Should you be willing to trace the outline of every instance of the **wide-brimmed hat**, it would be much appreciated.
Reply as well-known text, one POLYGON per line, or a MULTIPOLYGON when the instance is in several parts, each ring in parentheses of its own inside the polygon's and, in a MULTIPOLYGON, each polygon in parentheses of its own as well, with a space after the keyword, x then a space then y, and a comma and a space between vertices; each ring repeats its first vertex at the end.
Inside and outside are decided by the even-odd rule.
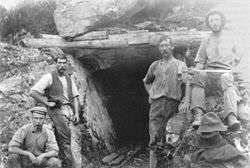
POLYGON ((47 113, 47 109, 45 107, 41 106, 35 106, 36 107, 32 107, 30 110, 31 113, 37 113, 42 115, 46 115, 47 113))
POLYGON ((213 9, 211 10, 206 14, 205 21, 206 26, 210 28, 209 24, 209 20, 208 20, 210 15, 217 14, 221 17, 221 23, 222 25, 220 26, 224 27, 226 23, 226 17, 225 16, 220 10, 216 9, 213 9))
POLYGON ((213 112, 211 112, 204 114, 204 115, 201 120, 201 123, 197 131, 197 133, 208 132, 221 131, 225 131, 227 130, 227 126, 224 125, 219 117, 213 112))

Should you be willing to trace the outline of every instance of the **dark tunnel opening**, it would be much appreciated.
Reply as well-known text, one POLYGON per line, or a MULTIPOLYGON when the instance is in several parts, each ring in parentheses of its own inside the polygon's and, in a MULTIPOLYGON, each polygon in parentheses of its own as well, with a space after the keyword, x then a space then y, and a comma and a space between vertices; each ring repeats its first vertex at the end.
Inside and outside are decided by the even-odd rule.
MULTIPOLYGON (((147 145, 149 139, 148 128, 148 115, 149 111, 148 94, 147 94, 142 80, 144 77, 151 63, 156 60, 160 58, 158 50, 154 47, 140 47, 135 48, 129 48, 117 50, 112 58, 113 59, 119 60, 109 68, 104 69, 95 71, 91 74, 95 82, 100 88, 104 98, 104 102, 109 114, 110 118, 112 119, 113 125, 117 134, 117 145, 122 146, 130 144, 134 144, 141 143, 147 145)), ((89 63, 85 60, 79 60, 83 63, 89 63)))
POLYGON ((134 65, 126 66, 121 66, 112 68, 94 73, 94 77, 101 83, 105 98, 106 98, 105 104, 106 104, 109 114, 113 122, 116 131, 118 135, 118 144, 128 144, 140 142, 147 143, 148 139, 148 117, 149 105, 147 101, 148 100, 148 96, 144 88, 142 80, 144 76, 151 61, 144 62, 138 63, 134 65))

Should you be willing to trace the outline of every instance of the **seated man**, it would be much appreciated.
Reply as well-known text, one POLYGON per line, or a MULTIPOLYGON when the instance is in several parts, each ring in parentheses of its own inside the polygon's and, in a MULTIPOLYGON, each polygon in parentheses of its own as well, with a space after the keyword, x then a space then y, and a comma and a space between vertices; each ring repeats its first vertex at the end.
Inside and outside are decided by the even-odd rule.
POLYGON ((195 60, 196 65, 194 71, 193 80, 191 80, 191 85, 192 89, 191 94, 191 110, 196 114, 195 120, 192 125, 198 129, 201 117, 206 110, 205 103, 205 96, 209 96, 212 92, 220 90, 223 94, 224 104, 224 110, 222 113, 222 117, 232 131, 240 130, 240 123, 237 119, 237 108, 238 98, 234 84, 234 78, 232 70, 240 61, 242 56, 241 50, 235 40, 229 39, 232 37, 228 35, 223 31, 223 27, 225 24, 225 17, 221 12, 217 11, 212 11, 208 13, 206 19, 206 23, 208 27, 212 30, 208 37, 204 38, 197 53, 195 60))
POLYGON ((45 107, 37 106, 30 109, 31 115, 32 123, 25 125, 19 129, 17 131, 12 138, 9 144, 9 153, 8 162, 9 168, 31 168, 38 167, 57 168, 61 168, 61 161, 57 158, 59 149, 54 135, 53 131, 48 128, 48 126, 44 125, 45 118, 47 111, 45 107))

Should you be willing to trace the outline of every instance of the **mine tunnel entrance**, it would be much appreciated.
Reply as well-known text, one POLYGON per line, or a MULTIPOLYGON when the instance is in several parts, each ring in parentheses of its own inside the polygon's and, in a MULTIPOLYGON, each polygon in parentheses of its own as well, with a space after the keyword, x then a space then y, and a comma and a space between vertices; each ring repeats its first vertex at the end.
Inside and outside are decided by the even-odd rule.
MULTIPOLYGON (((154 47, 138 47, 134 48, 129 48, 116 50, 115 52, 105 52, 109 54, 114 53, 114 56, 107 55, 107 57, 118 60, 113 65, 108 68, 96 71, 91 74, 96 84, 100 87, 104 97, 104 102, 110 116, 112 120, 114 127, 118 137, 117 142, 119 147, 120 146, 131 144, 143 143, 145 145, 147 144, 149 139, 148 130, 148 116, 149 110, 148 95, 144 87, 142 79, 143 79, 151 63, 156 60, 160 58, 159 51, 154 47)), ((92 62, 91 60, 79 60, 83 63, 87 63, 92 62)))
POLYGON ((148 142, 148 114, 149 106, 147 102, 147 94, 144 88, 142 80, 144 76, 150 62, 146 62, 144 63, 136 64, 131 67, 121 66, 108 69, 100 72, 96 72, 94 75, 102 84, 102 86, 106 100, 105 104, 106 104, 109 114, 113 122, 116 131, 118 135, 118 144, 128 144, 140 142, 148 142))

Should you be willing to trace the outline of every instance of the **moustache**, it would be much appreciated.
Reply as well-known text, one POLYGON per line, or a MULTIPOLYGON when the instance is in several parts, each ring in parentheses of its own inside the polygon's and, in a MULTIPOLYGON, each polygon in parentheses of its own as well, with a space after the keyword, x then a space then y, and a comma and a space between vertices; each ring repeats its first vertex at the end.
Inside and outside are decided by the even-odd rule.
POLYGON ((36 128, 40 130, 41 128, 42 130, 42 125, 41 124, 37 124, 36 127, 36 128))

